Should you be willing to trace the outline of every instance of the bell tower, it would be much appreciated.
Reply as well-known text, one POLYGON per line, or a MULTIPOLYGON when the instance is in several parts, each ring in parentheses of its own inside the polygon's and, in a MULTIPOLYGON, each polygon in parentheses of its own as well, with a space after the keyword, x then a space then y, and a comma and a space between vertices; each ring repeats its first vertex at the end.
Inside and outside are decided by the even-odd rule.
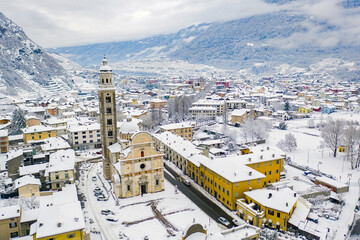
POLYGON ((103 167, 103 174, 105 179, 109 180, 111 179, 110 172, 110 159, 108 147, 113 144, 117 142, 117 128, 116 111, 115 92, 115 88, 113 84, 112 74, 112 70, 108 64, 106 57, 104 55, 103 64, 100 68, 99 72, 100 78, 98 95, 99 97, 100 123, 101 131, 102 151, 103 167))

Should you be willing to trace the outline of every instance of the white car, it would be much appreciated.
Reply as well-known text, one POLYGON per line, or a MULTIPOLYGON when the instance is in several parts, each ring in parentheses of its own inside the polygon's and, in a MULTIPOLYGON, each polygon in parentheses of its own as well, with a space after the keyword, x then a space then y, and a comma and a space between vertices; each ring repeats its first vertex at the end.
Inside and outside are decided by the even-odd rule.
POLYGON ((116 222, 118 221, 118 217, 117 219, 114 215, 108 215, 106 218, 107 221, 116 222))

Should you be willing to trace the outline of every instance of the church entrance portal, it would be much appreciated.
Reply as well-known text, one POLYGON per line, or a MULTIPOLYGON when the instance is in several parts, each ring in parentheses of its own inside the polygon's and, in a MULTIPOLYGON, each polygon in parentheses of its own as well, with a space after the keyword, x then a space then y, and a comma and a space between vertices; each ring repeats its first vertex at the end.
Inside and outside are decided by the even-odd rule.
POLYGON ((141 195, 146 194, 147 193, 147 189, 145 184, 142 184, 141 187, 141 195))

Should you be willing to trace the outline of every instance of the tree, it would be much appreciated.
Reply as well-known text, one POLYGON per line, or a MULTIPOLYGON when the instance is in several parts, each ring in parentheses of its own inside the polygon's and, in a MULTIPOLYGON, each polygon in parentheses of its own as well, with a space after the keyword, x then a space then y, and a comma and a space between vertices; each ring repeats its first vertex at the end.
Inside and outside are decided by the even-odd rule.
POLYGON ((343 143, 345 147, 345 151, 346 155, 345 157, 351 164, 352 169, 356 168, 359 164, 359 160, 358 156, 360 140, 360 130, 358 126, 353 122, 349 121, 346 125, 344 131, 343 139, 343 143))
POLYGON ((13 112, 12 118, 11 122, 13 127, 13 131, 9 134, 12 135, 20 134, 21 133, 21 129, 26 127, 26 123, 25 116, 24 112, 19 108, 16 108, 13 112))
POLYGON ((284 130, 288 129, 287 128, 287 124, 284 122, 280 122, 279 127, 279 129, 284 130))
POLYGON ((243 124, 242 126, 242 130, 243 136, 246 142, 267 139, 268 137, 268 131, 267 124, 263 121, 259 121, 252 118, 248 118, 243 124))
POLYGON ((277 146, 281 149, 287 152, 291 152, 295 150, 296 150, 297 146, 296 138, 295 137, 292 133, 289 133, 285 135, 285 139, 278 142, 277 146))
POLYGON ((337 154, 337 150, 340 144, 341 138, 342 140, 343 132, 344 128, 343 121, 338 120, 334 120, 330 118, 329 118, 322 129, 321 130, 321 136, 324 140, 324 144, 328 147, 333 151, 333 155, 335 158, 337 154))
POLYGON ((286 101, 284 107, 284 111, 289 111, 290 110, 290 106, 289 101, 286 101))
POLYGON ((315 128, 315 123, 314 119, 309 119, 308 122, 308 128, 315 128))

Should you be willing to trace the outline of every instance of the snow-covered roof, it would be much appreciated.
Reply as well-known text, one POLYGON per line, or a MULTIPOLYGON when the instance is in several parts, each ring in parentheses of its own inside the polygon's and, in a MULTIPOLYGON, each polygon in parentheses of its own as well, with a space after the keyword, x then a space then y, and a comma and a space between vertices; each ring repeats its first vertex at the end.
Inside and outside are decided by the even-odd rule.
POLYGON ((161 126, 160 125, 160 129, 168 130, 184 128, 189 128, 194 126, 196 124, 193 122, 181 122, 179 123, 169 124, 161 126))
POLYGON ((19 178, 15 180, 15 188, 19 188, 27 185, 39 185, 40 187, 41 183, 40 180, 35 178, 35 177, 30 175, 26 175, 24 176, 19 178))
POLYGON ((334 186, 332 187, 339 188, 345 188, 349 186, 340 182, 329 178, 324 176, 320 176, 322 177, 316 177, 315 180, 316 180, 327 185, 334 186))
POLYGON ((37 222, 35 223, 35 227, 32 227, 30 235, 36 234, 36 238, 45 238, 45 237, 58 235, 64 233, 80 230, 85 228, 84 218, 82 212, 80 202, 77 201, 61 205, 56 205, 48 207, 41 209, 37 222))
POLYGON ((73 125, 68 125, 67 130, 67 131, 72 132, 89 131, 101 130, 100 129, 100 124, 98 123, 88 123, 90 124, 82 125, 75 124, 73 125))
POLYGON ((189 111, 217 111, 217 108, 211 107, 200 106, 197 106, 189 108, 189 111))
POLYGON ((121 150, 121 146, 117 141, 116 143, 109 146, 108 148, 111 153, 117 153, 121 152, 122 148, 121 150))
POLYGON ((245 195, 262 205, 266 207, 286 213, 289 213, 297 201, 299 197, 299 194, 289 188, 285 188, 277 190, 261 189, 260 189, 244 192, 245 195))
POLYGON ((200 163, 214 172, 218 174, 231 182, 238 182, 264 178, 266 177, 265 175, 249 167, 238 161, 234 161, 234 159, 230 159, 230 158, 225 157, 223 158, 215 158, 211 160, 209 159, 206 161, 200 160, 200 163))
POLYGON ((8 129, 2 129, 4 130, 0 130, 0 137, 4 137, 8 136, 8 129))
POLYGON ((27 166, 19 167, 19 172, 20 176, 23 176, 29 174, 33 174, 38 173, 42 170, 45 170, 48 164, 49 163, 42 163, 44 164, 39 164, 31 165, 27 166))
POLYGON ((38 126, 34 126, 23 128, 22 130, 24 134, 33 133, 43 132, 48 131, 52 131, 56 130, 54 128, 42 125, 36 125, 38 126))
POLYGON ((234 109, 236 110, 232 111, 231 116, 242 116, 248 112, 250 110, 244 109, 234 109))
POLYGON ((40 208, 35 208, 37 209, 33 209, 23 210, 21 214, 21 218, 20 222, 23 223, 31 221, 36 221, 40 213, 40 208))
POLYGON ((46 170, 45 173, 46 177, 51 172, 59 171, 70 170, 74 169, 75 159, 75 151, 71 149, 67 149, 69 150, 60 150, 50 155, 49 166, 46 170))
POLYGON ((47 151, 51 151, 61 149, 66 149, 70 148, 70 146, 68 142, 63 139, 59 137, 54 137, 45 139, 44 140, 45 143, 41 145, 41 147, 42 151, 46 152, 47 151))
POLYGON ((19 217, 20 215, 20 205, 12 205, 14 206, 2 207, 0 209, 0 220, 2 220, 12 218, 19 217))

